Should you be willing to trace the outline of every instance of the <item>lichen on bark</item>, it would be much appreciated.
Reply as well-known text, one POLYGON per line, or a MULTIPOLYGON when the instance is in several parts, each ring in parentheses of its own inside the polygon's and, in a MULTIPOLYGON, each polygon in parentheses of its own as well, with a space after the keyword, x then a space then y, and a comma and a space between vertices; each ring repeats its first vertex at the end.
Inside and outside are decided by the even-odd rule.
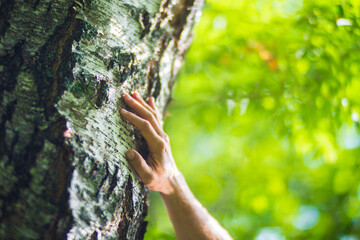
POLYGON ((15 0, 1 2, 0 10, 0 101, 0 239, 142 239, 146 229, 147 190, 137 179, 126 161, 124 153, 127 149, 136 148, 142 155, 147 155, 147 147, 140 133, 120 117, 119 110, 125 107, 121 97, 123 93, 137 91, 144 97, 154 96, 162 112, 169 102, 173 82, 189 44, 192 26, 199 15, 202 1, 198 0, 175 1, 99 0, 59 0, 27 1, 15 0))

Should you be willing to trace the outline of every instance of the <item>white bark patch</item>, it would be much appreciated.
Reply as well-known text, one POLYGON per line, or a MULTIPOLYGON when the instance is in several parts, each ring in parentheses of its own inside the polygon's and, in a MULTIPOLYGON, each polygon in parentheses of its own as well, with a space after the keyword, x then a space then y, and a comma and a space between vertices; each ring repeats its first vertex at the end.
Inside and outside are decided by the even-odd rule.
MULTIPOLYGON (((80 149, 81 153, 76 154, 74 164, 75 168, 70 187, 70 206, 76 223, 68 234, 68 239, 81 239, 81 236, 89 236, 96 233, 103 239, 114 239, 119 222, 125 220, 120 218, 125 206, 120 204, 124 199, 125 194, 124 189, 128 176, 132 177, 132 193, 133 211, 132 220, 141 217, 144 203, 144 189, 129 168, 124 154, 128 149, 137 148, 134 132, 134 128, 120 117, 119 110, 125 106, 121 97, 124 92, 130 92, 136 90, 143 95, 155 88, 159 88, 159 94, 156 102, 163 111, 171 94, 171 87, 169 83, 173 80, 183 61, 183 55, 188 46, 188 41, 193 23, 185 25, 180 39, 173 39, 172 30, 169 24, 174 16, 170 11, 166 18, 162 18, 157 12, 159 8, 159 2, 147 1, 121 1, 99 0, 88 6, 79 4, 77 8, 78 13, 77 17, 85 22, 85 31, 80 40, 74 43, 72 47, 77 59, 73 72, 75 80, 69 90, 64 93, 58 104, 59 111, 67 120, 67 126, 74 134, 71 143, 74 149, 80 149), (106 93, 107 99, 98 109, 91 100, 95 98, 84 91, 79 98, 72 90, 81 81, 87 84, 106 82, 107 86, 106 93), (150 70, 147 64, 151 59, 157 64, 159 79, 155 79, 151 90, 146 75, 150 70), (143 21, 143 15, 149 13, 149 27, 143 21), (100 217, 95 213, 102 209, 109 215, 100 217), (151 32, 142 38, 141 33, 147 26, 151 32), (100 167, 107 170, 93 170, 94 161, 100 167), (102 176, 102 180, 90 180, 98 175, 102 176), (160 22, 160 29, 156 29, 155 25, 160 22), (163 37, 169 36, 169 41, 164 41, 163 37), (111 188, 115 178, 116 186, 111 188)), ((128 239, 135 236, 139 222, 135 221, 130 221, 127 235, 128 239)), ((197 9, 193 9, 188 16, 188 21, 195 21, 197 9)))
MULTIPOLYGON (((77 156, 74 163, 75 168, 70 187, 70 206, 76 223, 68 234, 68 239, 82 239, 82 236, 88 236, 96 232, 101 235, 103 239, 112 239, 116 233, 117 226, 121 220, 119 213, 123 210, 119 205, 123 199, 124 191, 123 187, 129 174, 133 180, 132 193, 134 219, 139 218, 142 212, 144 193, 143 188, 130 170, 124 154, 127 150, 136 147, 133 127, 121 118, 119 112, 120 108, 125 107, 120 99, 123 92, 133 89, 135 84, 144 87, 140 91, 145 91, 145 80, 139 83, 139 73, 126 72, 125 69, 133 65, 141 69, 151 56, 151 43, 146 40, 140 40, 141 25, 139 21, 139 11, 147 11, 152 17, 158 9, 158 2, 148 1, 97 1, 91 6, 80 6, 77 18, 84 20, 90 29, 79 41, 74 43, 72 48, 78 59, 73 72, 75 79, 85 77, 84 81, 105 81, 108 85, 106 91, 107 99, 98 110, 89 100, 94 96, 75 97, 70 90, 65 92, 58 104, 59 111, 68 121, 67 126, 73 133, 72 144, 74 149, 81 149, 83 155, 87 156, 84 160, 77 156), (83 166, 79 166, 80 162, 92 166, 92 159, 96 159, 96 164, 106 167, 108 172, 100 186, 96 185, 97 181, 89 181, 89 176, 99 174, 83 166), (120 85, 117 71, 123 71, 126 75, 124 80, 120 85), (100 208, 110 215, 100 217, 95 214, 100 208), (111 194, 107 193, 114 178, 116 179, 116 185, 111 194), (111 61, 115 62, 113 69, 109 67, 111 61), (81 139, 80 143, 74 139, 81 139)), ((134 221, 128 230, 135 234, 139 223, 134 221)))

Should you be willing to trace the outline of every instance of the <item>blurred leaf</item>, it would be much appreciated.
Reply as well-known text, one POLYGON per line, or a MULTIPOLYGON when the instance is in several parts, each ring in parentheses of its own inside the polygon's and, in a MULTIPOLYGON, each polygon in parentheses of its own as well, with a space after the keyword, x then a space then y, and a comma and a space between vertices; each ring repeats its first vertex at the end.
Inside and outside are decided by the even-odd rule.
MULTIPOLYGON (((359 211, 360 199, 359 170, 360 142, 359 126, 360 102, 360 0, 331 1, 326 0, 300 1, 270 0, 249 1, 227 0, 208 0, 205 6, 203 15, 196 28, 194 40, 174 89, 174 100, 169 109, 170 115, 165 122, 165 129, 170 136, 173 154, 179 168, 183 173, 194 193, 208 210, 226 227, 235 239, 306 239, 360 239, 360 216, 359 211)), ((174 232, 168 229, 172 226, 158 197, 150 204, 149 227, 145 239, 175 239, 174 232)))

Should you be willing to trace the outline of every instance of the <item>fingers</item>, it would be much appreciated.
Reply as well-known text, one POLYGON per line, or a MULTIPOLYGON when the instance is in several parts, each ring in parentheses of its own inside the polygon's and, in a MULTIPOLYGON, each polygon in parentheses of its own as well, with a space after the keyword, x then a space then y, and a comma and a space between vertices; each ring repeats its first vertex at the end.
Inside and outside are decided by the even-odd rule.
POLYGON ((135 114, 125 110, 126 109, 121 109, 120 112, 123 118, 132 123, 141 133, 144 137, 149 147, 149 150, 153 152, 157 150, 161 144, 162 141, 157 133, 154 129, 150 122, 140 117, 135 114))
POLYGON ((126 152, 126 156, 130 165, 136 172, 142 181, 145 185, 150 183, 152 181, 153 177, 153 173, 151 168, 150 167, 138 152, 134 150, 130 150, 126 152))
POLYGON ((148 101, 150 107, 157 113, 157 111, 156 106, 154 101, 154 97, 150 97, 148 101))
MULTIPOLYGON (((154 97, 151 97, 148 99, 148 103, 151 108, 155 111, 155 114, 159 123, 160 127, 161 126, 163 125, 162 118, 160 116, 159 111, 155 103, 154 97)), ((165 132, 164 134, 163 132, 162 136, 166 136, 165 132)))
POLYGON ((140 96, 137 92, 134 92, 132 95, 133 98, 135 99, 149 111, 154 114, 156 115, 156 111, 154 111, 154 109, 147 104, 140 96))
POLYGON ((132 98, 129 94, 125 94, 124 97, 125 102, 130 108, 134 110, 134 112, 142 118, 145 119, 150 122, 154 129, 159 135, 163 135, 163 132, 160 124, 157 118, 156 113, 156 112, 149 107, 141 98, 137 93, 133 93, 135 94, 133 95, 138 97, 136 99, 132 98))

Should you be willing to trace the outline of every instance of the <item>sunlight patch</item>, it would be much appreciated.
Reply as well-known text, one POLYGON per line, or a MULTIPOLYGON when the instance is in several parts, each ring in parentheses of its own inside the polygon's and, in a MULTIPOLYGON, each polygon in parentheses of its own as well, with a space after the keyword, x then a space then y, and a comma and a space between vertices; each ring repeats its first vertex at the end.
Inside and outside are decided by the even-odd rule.
POLYGON ((315 226, 318 222, 320 215, 320 214, 317 208, 313 206, 308 206, 302 205, 304 206, 300 206, 297 215, 293 221, 293 225, 297 228, 301 230, 305 230, 310 229, 315 226))
POLYGON ((274 227, 266 227, 265 229, 264 227, 256 237, 255 240, 285 240, 285 238, 281 233, 281 232, 280 228, 274 227))

